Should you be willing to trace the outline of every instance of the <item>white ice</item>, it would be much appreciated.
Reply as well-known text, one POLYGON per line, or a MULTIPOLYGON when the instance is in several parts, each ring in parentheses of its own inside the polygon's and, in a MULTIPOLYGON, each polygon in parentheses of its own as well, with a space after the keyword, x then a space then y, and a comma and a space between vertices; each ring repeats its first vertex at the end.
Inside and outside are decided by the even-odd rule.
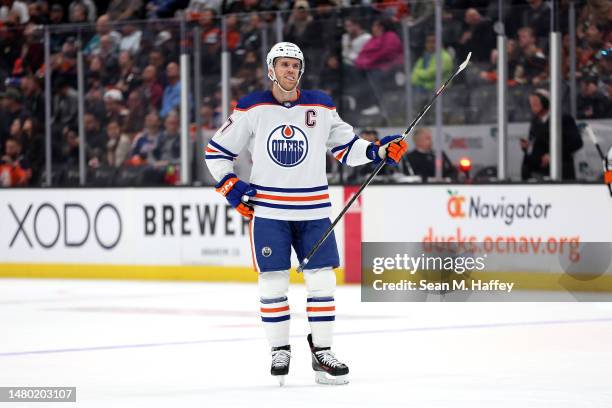
POLYGON ((315 384, 306 342, 305 289, 300 285, 292 286, 290 294, 293 356, 290 373, 282 389, 269 374, 269 350, 260 326, 256 285, 240 284, 104 281, 14 280, 0 280, 0 386, 77 386, 77 404, 20 403, 0 404, 9 407, 171 407, 425 407, 429 408, 492 407, 612 407, 612 303, 361 303, 359 286, 339 287, 337 294, 336 355, 350 366, 351 384, 344 386, 324 386, 315 384))

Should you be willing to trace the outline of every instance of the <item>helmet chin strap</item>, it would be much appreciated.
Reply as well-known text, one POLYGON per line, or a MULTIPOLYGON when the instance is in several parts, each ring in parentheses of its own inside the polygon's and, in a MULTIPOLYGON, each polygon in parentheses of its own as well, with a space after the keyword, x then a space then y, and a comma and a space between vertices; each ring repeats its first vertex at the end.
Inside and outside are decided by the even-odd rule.
POLYGON ((284 89, 280 84, 276 77, 275 72, 271 72, 273 73, 270 75, 269 74, 269 79, 271 79, 273 83, 277 85, 280 90, 285 93, 290 93, 296 90, 299 84, 299 82, 301 78, 301 74, 300 74, 296 83, 296 84, 293 89, 289 90, 284 89))

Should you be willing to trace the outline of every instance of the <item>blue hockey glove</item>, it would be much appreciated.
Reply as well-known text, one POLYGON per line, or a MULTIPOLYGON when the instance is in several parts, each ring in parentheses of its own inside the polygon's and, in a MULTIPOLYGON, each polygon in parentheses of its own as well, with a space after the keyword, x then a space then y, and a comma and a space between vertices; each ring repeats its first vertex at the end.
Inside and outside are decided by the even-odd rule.
POLYGON ((401 135, 391 135, 383 137, 380 141, 370 144, 366 150, 366 154, 369 159, 373 160, 374 164, 378 164, 384 159, 386 163, 396 167, 407 150, 407 143, 403 140, 401 135))
POLYGON ((227 175, 215 185, 216 191, 223 195, 232 206, 245 218, 252 219, 254 212, 253 207, 247 204, 242 201, 242 196, 245 195, 252 197, 256 195, 256 190, 248 184, 242 181, 234 174, 231 173, 227 175))

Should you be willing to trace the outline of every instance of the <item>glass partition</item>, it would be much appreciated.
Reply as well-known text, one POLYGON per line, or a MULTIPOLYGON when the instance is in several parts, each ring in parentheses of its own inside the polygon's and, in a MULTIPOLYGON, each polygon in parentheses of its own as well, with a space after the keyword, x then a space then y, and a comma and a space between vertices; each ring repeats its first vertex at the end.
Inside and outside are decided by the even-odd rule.
MULTIPOLYGON (((456 168, 461 157, 472 160, 471 174, 457 173, 457 180, 493 180, 498 162, 498 34, 504 32, 507 39, 507 79, 505 90, 508 131, 506 142, 509 180, 535 179, 524 174, 524 159, 534 108, 529 96, 535 92, 545 99, 550 86, 550 9, 547 2, 499 7, 495 1, 476 9, 447 2, 440 10, 440 26, 436 26, 436 1, 380 2, 360 6, 336 7, 333 2, 296 0, 272 10, 249 11, 248 7, 235 5, 223 10, 197 5, 172 10, 150 4, 128 18, 112 19, 109 13, 91 16, 79 7, 62 17, 57 6, 46 11, 36 5, 28 22, 12 14, 0 28, 0 44, 4 53, 0 61, 0 152, 3 158, 2 185, 31 185, 79 186, 175 185, 181 183, 181 166, 188 168, 189 182, 209 185, 215 183, 202 162, 204 147, 241 97, 253 91, 270 87, 265 58, 270 47, 279 40, 296 42, 306 55, 306 69, 300 85, 306 89, 319 89, 331 95, 342 118, 356 128, 356 133, 373 129, 380 136, 401 132, 433 96, 439 63, 442 81, 472 51, 472 62, 441 97, 441 120, 437 122, 435 105, 419 125, 430 129, 435 150, 444 150, 450 166, 456 168), (181 105, 186 108, 188 136, 186 146, 181 142, 181 105), (20 172, 7 164, 22 156, 20 172), (181 94, 182 84, 186 84, 187 94, 181 94), (442 49, 435 49, 439 38, 442 49)), ((612 64, 612 38, 607 27, 610 13, 584 2, 561 2, 559 13, 561 32, 562 111, 573 116, 582 132, 588 122, 604 148, 612 142, 611 124, 612 64)), ((575 151, 575 175, 583 181, 600 178, 599 159, 592 141, 583 137, 583 146, 575 151)), ((328 166, 331 182, 346 183, 353 169, 338 168, 332 157, 328 166)), ((243 176, 248 177, 250 158, 246 154, 235 164, 243 176)), ((404 168, 401 175, 412 176, 411 168, 404 168)))

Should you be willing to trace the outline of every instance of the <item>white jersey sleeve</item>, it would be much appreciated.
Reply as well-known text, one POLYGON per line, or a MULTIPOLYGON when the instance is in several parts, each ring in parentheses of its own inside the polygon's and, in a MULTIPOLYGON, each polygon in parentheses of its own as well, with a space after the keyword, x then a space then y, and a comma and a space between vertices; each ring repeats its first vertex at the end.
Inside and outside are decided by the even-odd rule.
POLYGON ((334 109, 331 113, 331 120, 330 133, 327 145, 331 152, 337 160, 344 164, 351 166, 359 166, 371 162, 371 161, 366 155, 367 148, 371 143, 358 137, 354 133, 353 127, 343 121, 334 109))
POLYGON ((237 110, 236 109, 227 120, 215 134, 206 147, 205 154, 205 161, 213 177, 218 181, 228 174, 234 172, 234 161, 247 144, 253 132, 249 117, 249 113, 237 110))

